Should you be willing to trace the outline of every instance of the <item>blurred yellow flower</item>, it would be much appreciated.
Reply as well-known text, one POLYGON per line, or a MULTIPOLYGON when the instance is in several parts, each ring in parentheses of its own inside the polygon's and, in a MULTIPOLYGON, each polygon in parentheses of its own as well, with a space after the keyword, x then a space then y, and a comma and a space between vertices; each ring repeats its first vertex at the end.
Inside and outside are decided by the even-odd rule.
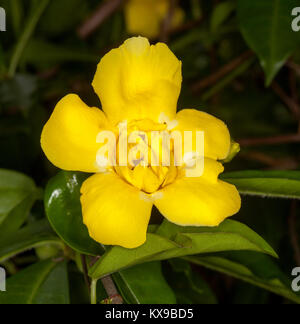
MULTIPOLYGON (((102 102, 102 110, 86 106, 76 94, 68 95, 59 102, 42 132, 41 145, 48 159, 60 169, 96 173, 85 181, 81 189, 81 201, 84 221, 92 238, 105 245, 118 245, 128 248, 136 248, 144 243, 153 205, 171 222, 184 226, 217 226, 226 218, 233 215, 239 211, 241 203, 239 194, 235 187, 218 179, 219 175, 224 169, 220 161, 227 159, 232 153, 231 137, 225 124, 213 116, 197 110, 187 109, 176 113, 182 80, 181 63, 165 44, 159 43, 152 47, 146 38, 139 37, 129 39, 119 48, 113 50, 103 57, 98 66, 93 83, 94 89, 102 102), (150 165, 145 163, 146 155, 133 160, 133 164, 123 166, 120 160, 123 141, 127 142, 130 136, 129 132, 140 131, 139 140, 147 146, 146 137, 151 132, 175 132, 180 135, 188 131, 194 138, 200 131, 204 133, 204 168, 201 176, 188 177, 188 164, 198 150, 193 144, 185 156, 186 160, 182 166, 178 166, 173 163, 169 165, 150 165), (120 156, 116 164, 109 164, 106 156, 99 154, 105 143, 99 140, 99 135, 104 131, 109 131, 117 137, 116 155, 120 156)), ((174 146, 170 159, 175 162, 174 146)), ((159 141, 159 149, 165 149, 159 141)), ((129 147, 134 148, 131 141, 129 147)))
MULTIPOLYGON (((134 35, 138 35, 147 37, 152 39, 158 37, 160 33, 162 26, 163 22, 166 18, 169 12, 170 4, 170 0, 129 0, 125 6, 125 17, 128 33, 134 35)), ((184 12, 181 8, 177 6, 174 10, 171 25, 172 29, 178 27, 183 23, 184 17, 184 12)))

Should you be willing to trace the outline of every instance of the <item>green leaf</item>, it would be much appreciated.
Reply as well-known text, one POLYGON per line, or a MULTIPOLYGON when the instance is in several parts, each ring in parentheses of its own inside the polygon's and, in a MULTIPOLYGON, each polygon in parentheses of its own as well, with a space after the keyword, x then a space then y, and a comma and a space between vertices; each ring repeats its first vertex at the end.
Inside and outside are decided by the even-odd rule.
POLYGON ((202 278, 198 272, 193 271, 189 263, 181 259, 169 260, 172 267, 172 271, 168 270, 166 277, 170 285, 176 294, 178 304, 217 304, 217 300, 213 292, 207 283, 202 278))
MULTIPOLYGON (((68 265, 68 274, 70 286, 70 302, 71 304, 80 305, 90 305, 90 296, 88 287, 84 279, 83 273, 79 271, 75 263, 71 262, 68 265)), ((99 291, 99 296, 97 300, 102 300, 106 298, 105 292, 102 297, 100 294, 101 291, 100 286, 97 290, 97 296, 99 291)), ((100 280, 99 283, 101 283, 100 280)))
POLYGON ((226 251, 239 251, 244 250, 255 251, 271 255, 276 258, 278 257, 276 253, 266 241, 244 224, 231 220, 227 220, 217 227, 207 228, 209 227, 182 227, 171 223, 165 220, 157 232, 157 233, 166 237, 185 247, 171 251, 167 251, 161 256, 165 259, 201 253, 208 253, 226 251))
POLYGON ((94 279, 98 279, 110 274, 132 266, 146 262, 170 259, 188 255, 217 252, 232 250, 245 250, 256 251, 278 257, 273 249, 257 234, 244 225, 235 221, 227 220, 218 227, 214 228, 183 227, 175 225, 165 221, 155 234, 148 234, 146 243, 137 249, 127 249, 115 246, 110 248, 90 270, 90 276, 94 279))
POLYGON ((7 280, 7 292, 0 292, 0 304, 69 304, 69 289, 66 262, 56 263, 50 260, 48 260, 36 264, 18 273, 7 280))
POLYGON ((158 235, 149 233, 147 236, 147 240, 145 244, 135 249, 128 249, 117 246, 111 247, 91 269, 90 268, 89 275, 94 279, 98 279, 106 276, 116 272, 123 269, 148 261, 152 261, 156 256, 165 251, 174 249, 179 246, 176 243, 158 235))
POLYGON ((42 220, 29 225, 18 231, 14 235, 7 238, 0 238, 0 261, 2 262, 18 254, 37 247, 44 246, 50 244, 61 245, 61 242, 57 236, 53 232, 48 223, 47 220, 42 220))
POLYGON ((49 3, 49 0, 41 0, 35 6, 31 16, 30 16, 21 36, 19 39, 13 54, 11 60, 8 72, 9 76, 12 77, 14 76, 18 66, 20 60, 24 50, 37 25, 37 24, 49 3))
POLYGON ((56 232, 64 241, 68 245, 79 253, 96 256, 103 253, 102 246, 90 238, 87 228, 83 223, 82 213, 80 199, 80 189, 83 182, 89 175, 77 172, 70 172, 62 171, 50 181, 46 188, 45 195, 45 207, 47 216, 51 225, 56 232))
POLYGON ((23 21, 24 11, 23 4, 21 0, 16 0, 14 1, 10 1, 11 9, 12 23, 14 30, 16 36, 18 37, 21 31, 22 21, 23 21))
POLYGON ((51 66, 54 64, 58 64, 64 62, 88 62, 97 63, 99 59, 99 56, 78 48, 73 48, 62 46, 42 40, 36 39, 32 39, 29 43, 22 57, 22 63, 33 64, 37 66, 43 64, 47 66, 51 66))
POLYGON ((152 262, 146 264, 138 265, 126 270, 121 271, 117 274, 114 275, 114 279, 123 298, 128 304, 176 304, 176 298, 173 292, 167 283, 162 273, 161 264, 160 262, 152 262))
POLYGON ((12 233, 20 228, 27 218, 32 207, 37 198, 38 191, 32 179, 20 173, 12 171, 0 169, 0 225, 1 239, 8 237, 12 233))
POLYGON ((290 285, 291 283, 275 262, 269 257, 265 255, 252 252, 228 252, 224 253, 221 253, 214 256, 207 256, 185 257, 184 259, 188 261, 225 274, 244 281, 284 297, 299 304, 300 302, 300 295, 292 292, 290 285))
POLYGON ((226 21, 236 8, 236 3, 233 1, 227 1, 219 4, 215 6, 211 19, 211 24, 210 28, 213 33, 217 32, 218 28, 226 21))
POLYGON ((226 173, 221 176, 223 180, 235 185, 242 194, 249 195, 268 197, 283 198, 296 199, 300 199, 300 171, 241 171, 239 172, 226 173))
POLYGON ((248 45, 256 52, 259 57, 266 76, 266 85, 270 85, 275 76, 289 57, 300 45, 300 34, 293 31, 291 26, 292 20, 292 9, 299 6, 299 0, 238 0, 238 14, 241 31, 248 45))

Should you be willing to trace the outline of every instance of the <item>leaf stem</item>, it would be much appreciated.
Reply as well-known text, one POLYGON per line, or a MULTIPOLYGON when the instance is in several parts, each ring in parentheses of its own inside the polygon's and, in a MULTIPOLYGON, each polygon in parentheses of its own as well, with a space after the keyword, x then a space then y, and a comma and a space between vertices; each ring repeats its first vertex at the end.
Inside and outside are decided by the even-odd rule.
POLYGON ((221 68, 217 71, 206 78, 198 82, 193 85, 192 90, 195 92, 201 91, 201 90, 213 85, 217 83, 221 79, 237 68, 246 61, 250 58, 253 57, 253 52, 249 51, 246 51, 238 57, 228 63, 221 68))
POLYGON ((298 204, 296 200, 293 200, 291 204, 291 208, 289 217, 288 222, 289 231, 290 235, 291 243, 293 247, 295 256, 295 261, 297 262, 297 266, 300 266, 300 250, 298 237, 297 228, 297 210, 298 204))
POLYGON ((94 13, 80 26, 77 32, 79 37, 83 39, 85 39, 89 36, 107 19, 125 3, 125 0, 112 0, 105 2, 101 3, 94 13))
POLYGON ((206 101, 213 97, 216 94, 222 90, 227 86, 234 80, 239 76, 249 69, 252 64, 255 60, 255 58, 250 58, 224 78, 224 79, 221 80, 210 89, 202 95, 201 100, 206 101))
POLYGON ((171 29, 172 21, 174 17, 174 13, 177 5, 178 0, 169 0, 169 9, 167 14, 162 24, 160 39, 160 41, 167 43, 169 38, 169 36, 171 29))
POLYGON ((11 6, 12 18, 12 23, 14 30, 16 36, 18 37, 20 33, 21 29, 22 22, 23 18, 23 12, 24 14, 23 6, 22 2, 19 0, 15 0, 10 2, 11 6))
POLYGON ((89 290, 91 289, 90 286, 90 282, 88 274, 88 268, 86 260, 86 256, 82 254, 79 256, 81 257, 81 261, 84 275, 84 279, 87 286, 89 290))
POLYGON ((271 87, 273 90, 287 107, 298 122, 300 119, 300 108, 297 102, 288 94, 282 89, 278 83, 274 81, 271 86, 271 87))
POLYGON ((41 0, 36 7, 25 28, 19 40, 12 57, 9 68, 8 73, 9 77, 13 77, 14 76, 23 52, 26 47, 26 46, 36 27, 39 20, 47 6, 49 2, 49 0, 41 0))
POLYGON ((98 280, 97 279, 93 279, 91 283, 91 304, 93 305, 97 305, 97 284, 98 280))
POLYGON ((288 135, 270 136, 271 137, 256 138, 242 139, 238 140, 238 143, 243 147, 266 145, 277 145, 282 144, 299 143, 300 141, 300 134, 286 134, 288 135))
POLYGON ((120 294, 119 294, 117 289, 111 276, 107 276, 103 278, 102 277, 101 281, 112 304, 123 304, 123 299, 120 294))

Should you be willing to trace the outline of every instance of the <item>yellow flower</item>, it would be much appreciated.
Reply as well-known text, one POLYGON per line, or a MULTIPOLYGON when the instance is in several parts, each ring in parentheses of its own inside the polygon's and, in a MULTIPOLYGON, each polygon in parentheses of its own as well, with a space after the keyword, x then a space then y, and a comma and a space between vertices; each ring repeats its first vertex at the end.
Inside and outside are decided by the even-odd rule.
MULTIPOLYGON (((164 20, 167 16, 169 12, 170 4, 170 0, 129 0, 125 6, 125 18, 128 32, 133 35, 139 35, 144 36, 150 38, 155 38, 159 36, 162 26, 164 20)), ((174 9, 171 27, 175 28, 181 25, 184 19, 184 11, 178 6, 174 9)))
MULTIPOLYGON (((240 196, 235 187, 218 179, 219 174, 225 170, 219 161, 225 160, 231 153, 231 137, 225 124, 211 115, 195 110, 186 109, 176 113, 182 82, 181 63, 165 44, 150 45, 147 39, 139 37, 129 39, 119 48, 113 50, 103 57, 99 64, 93 83, 94 89, 102 102, 102 110, 86 106, 77 95, 71 94, 62 99, 57 105, 50 119, 45 126, 41 138, 41 145, 48 159, 59 168, 66 170, 97 173, 85 181, 81 189, 81 199, 84 222, 92 238, 105 245, 118 245, 128 248, 136 248, 145 242, 147 229, 153 205, 171 222, 184 226, 217 226, 226 218, 238 212, 241 204, 240 196), (160 164, 156 166, 144 164, 146 156, 141 157, 128 166, 120 163, 99 165, 107 158, 99 152, 106 144, 98 139, 102 131, 109 131, 117 136, 116 155, 120 158, 121 144, 135 131, 143 132, 139 139, 142 144, 150 132, 170 132, 171 130, 180 134, 187 132, 195 137, 200 131, 204 133, 204 170, 202 176, 194 177, 187 176, 189 169, 187 161, 180 167, 172 163, 168 166, 160 164), (124 135, 123 125, 127 125, 128 133, 124 135)), ((192 141, 193 145, 185 158, 199 151, 192 141)), ((175 146, 173 144, 171 158, 173 163, 175 146)), ((159 141, 159 150, 165 148, 159 141)), ((128 149, 133 147, 132 141, 128 149)), ((160 156, 161 152, 154 151, 160 156)))

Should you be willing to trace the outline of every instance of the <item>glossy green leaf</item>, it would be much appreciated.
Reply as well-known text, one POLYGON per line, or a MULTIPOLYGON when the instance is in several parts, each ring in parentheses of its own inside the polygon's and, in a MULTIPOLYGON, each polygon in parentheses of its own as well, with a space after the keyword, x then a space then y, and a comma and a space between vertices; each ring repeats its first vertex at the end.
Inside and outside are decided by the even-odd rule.
POLYGON ((162 273, 161 264, 160 262, 152 262, 146 264, 138 265, 126 270, 121 271, 117 274, 114 275, 114 279, 123 298, 128 304, 176 304, 176 299, 175 294, 167 283, 162 273))
POLYGON ((63 239, 65 243, 78 252, 89 255, 99 255, 103 253, 101 245, 92 240, 89 235, 86 227, 83 223, 80 199, 80 189, 83 182, 88 176, 88 175, 81 173, 62 171, 50 181, 46 188, 45 197, 45 207, 47 216, 51 225, 58 235, 63 239))
POLYGON ((270 85, 275 76, 293 52, 300 47, 300 34, 293 31, 291 26, 293 17, 291 16, 293 8, 300 6, 298 0, 238 0, 238 14, 241 31, 248 45, 256 52, 259 57, 266 76, 266 84, 270 85))
POLYGON ((228 275, 244 281, 284 297, 297 303, 300 303, 300 294, 293 293, 291 289, 291 283, 275 262, 269 257, 265 255, 252 252, 227 252, 209 256, 205 256, 185 257, 185 260, 228 275))
POLYGON ((67 271, 66 262, 56 263, 50 260, 48 260, 33 265, 18 273, 7 280, 6 292, 0 292, 0 304, 69 304, 69 288, 67 271))
POLYGON ((146 262, 157 260, 164 260, 188 255, 217 252, 232 250, 245 250, 256 251, 278 257, 274 251, 261 237, 246 226, 240 223, 234 221, 228 220, 224 222, 218 227, 214 228, 199 227, 183 227, 172 224, 165 220, 161 227, 158 230, 156 234, 148 234, 146 243, 142 246, 136 249, 127 249, 120 247, 111 247, 90 270, 90 275, 94 280, 129 267, 146 262))
POLYGON ((204 279, 202 278, 198 272, 192 270, 192 268, 189 263, 184 260, 180 259, 175 259, 170 261, 171 266, 166 273, 166 277, 170 285, 176 294, 178 304, 217 304, 217 300, 216 297, 211 289, 204 279))
POLYGON ((62 245, 61 241, 54 233, 46 220, 42 220, 29 225, 19 230, 13 235, 7 238, 0 238, 0 261, 2 262, 18 254, 31 249, 38 247, 44 246, 50 244, 58 245, 58 246, 62 245))
POLYGON ((268 197, 283 198, 296 199, 300 199, 300 171, 242 171, 240 172, 225 173, 221 177, 222 179, 235 185, 242 194, 249 195, 268 197))
POLYGON ((182 227, 171 223, 165 220, 157 232, 157 233, 175 241, 178 244, 185 247, 175 250, 166 252, 159 256, 165 259, 201 253, 208 253, 226 251, 235 251, 246 250, 255 251, 271 255, 272 257, 277 257, 276 253, 268 243, 256 233, 244 224, 231 220, 224 221, 220 226, 211 228, 205 227, 182 227))
POLYGON ((158 235, 149 233, 147 236, 147 242, 143 245, 135 249, 128 249, 117 246, 111 247, 101 258, 90 270, 89 274, 93 279, 97 279, 101 278, 105 276, 135 265, 140 264, 147 261, 152 261, 156 256, 165 251, 175 249, 178 247, 178 244, 158 235))
POLYGON ((1 169, 0 172, 0 225, 1 239, 5 238, 22 226, 28 216, 31 209, 38 195, 38 191, 32 179, 20 173, 1 169))
POLYGON ((0 223, 1 225, 10 212, 12 210, 19 204, 35 191, 36 189, 34 182, 28 177, 20 173, 12 171, 2 169, 0 172, 0 223))

